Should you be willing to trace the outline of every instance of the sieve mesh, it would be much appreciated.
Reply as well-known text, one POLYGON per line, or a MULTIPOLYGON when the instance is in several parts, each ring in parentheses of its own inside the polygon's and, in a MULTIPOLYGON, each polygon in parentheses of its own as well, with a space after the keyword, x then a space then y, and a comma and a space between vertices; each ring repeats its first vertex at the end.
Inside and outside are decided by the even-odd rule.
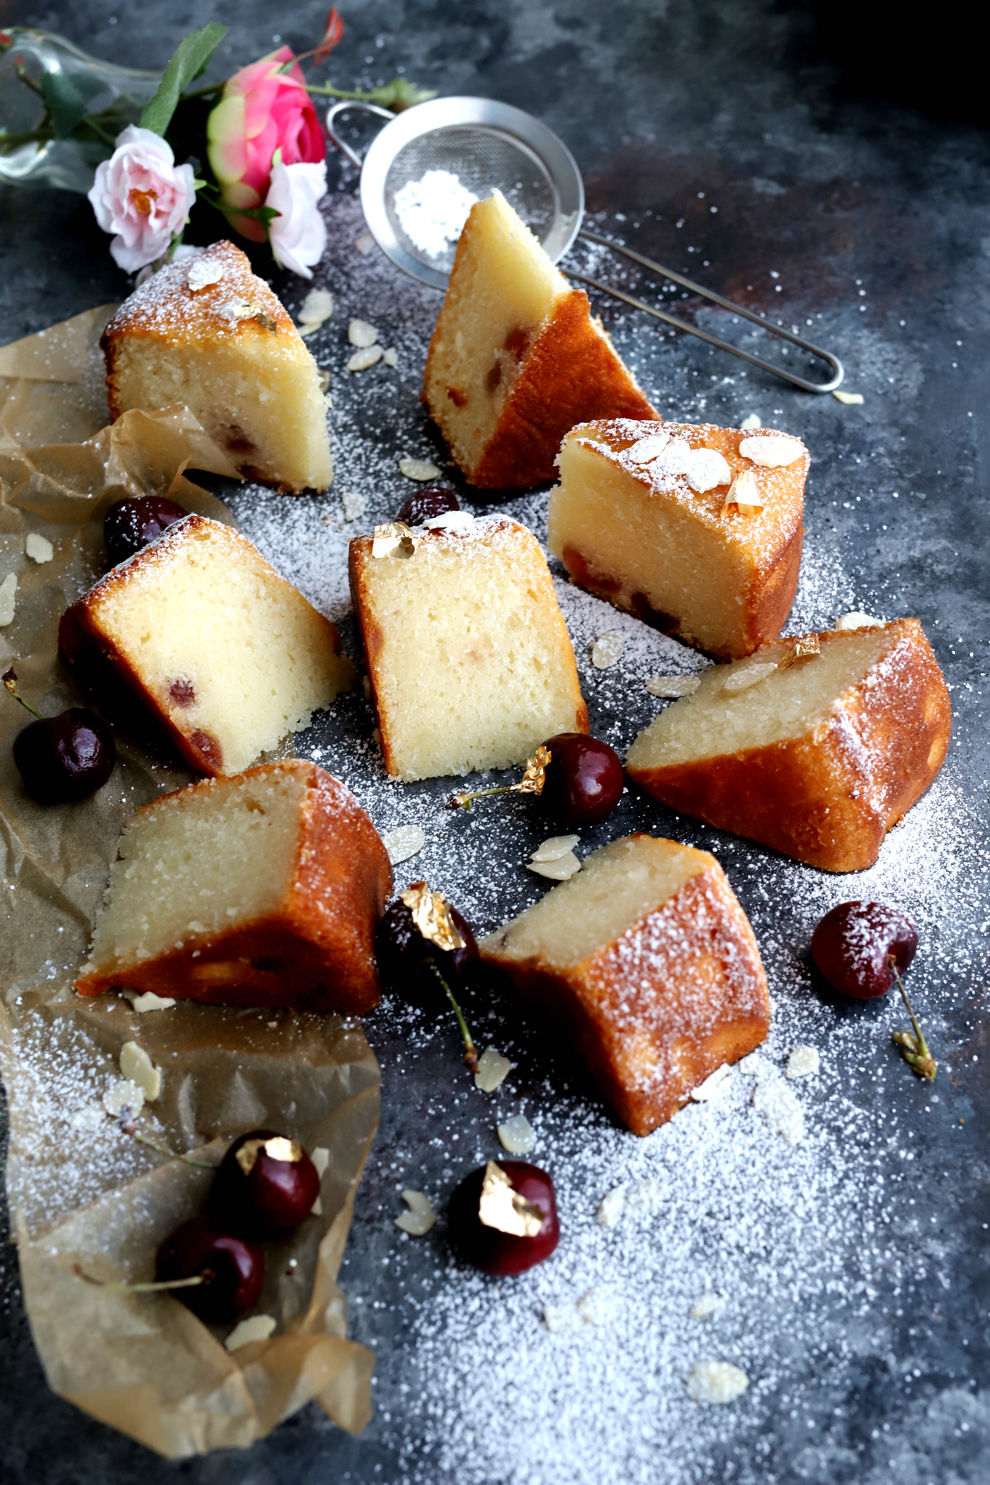
POLYGON ((436 129, 410 139, 396 154, 387 171, 384 186, 385 213, 398 243, 418 262, 447 273, 452 267, 457 238, 471 202, 464 193, 475 199, 486 199, 497 187, 542 243, 547 239, 560 213, 559 196, 542 161, 518 140, 491 126, 473 124, 436 129), (433 190, 417 190, 431 172, 441 172, 457 181, 433 181, 433 190))

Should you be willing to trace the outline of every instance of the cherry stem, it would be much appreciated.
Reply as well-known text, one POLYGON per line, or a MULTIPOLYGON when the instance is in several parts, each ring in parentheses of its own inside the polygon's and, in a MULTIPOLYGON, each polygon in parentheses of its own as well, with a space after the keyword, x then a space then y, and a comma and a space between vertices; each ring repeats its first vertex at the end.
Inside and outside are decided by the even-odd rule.
POLYGON ((426 961, 437 977, 449 1000, 463 1038, 465 1047, 465 1053, 464 1060, 470 1071, 476 1074, 478 1069, 478 1058, 476 1048, 465 1019, 447 981, 434 960, 431 958, 426 961))
POLYGON ((17 678, 13 668, 6 670, 2 677, 3 685, 10 695, 39 720, 44 720, 43 715, 19 695, 15 688, 17 678))
POLYGON ((446 808, 470 810, 474 800, 479 798, 518 790, 518 784, 508 786, 501 786, 473 792, 463 791, 458 794, 451 795, 446 802, 446 808))
POLYGON ((889 954, 888 959, 900 992, 914 1029, 913 1039, 906 1033, 894 1033, 894 1039, 900 1048, 905 1059, 918 1076, 932 1081, 936 1075, 937 1065, 931 1053, 907 994, 893 954, 889 954))
POLYGON ((146 1135, 135 1131, 124 1131, 132 1132, 135 1140, 170 1158, 179 1160, 194 1166, 207 1169, 215 1170, 216 1166, 210 1162, 202 1161, 188 1155, 175 1152, 146 1135))
POLYGON ((211 1284, 215 1278, 213 1270, 206 1268, 199 1274, 183 1279, 168 1281, 130 1283, 102 1281, 86 1273, 78 1263, 73 1266, 74 1273, 80 1278, 92 1285, 118 1291, 145 1292, 166 1291, 211 1284))

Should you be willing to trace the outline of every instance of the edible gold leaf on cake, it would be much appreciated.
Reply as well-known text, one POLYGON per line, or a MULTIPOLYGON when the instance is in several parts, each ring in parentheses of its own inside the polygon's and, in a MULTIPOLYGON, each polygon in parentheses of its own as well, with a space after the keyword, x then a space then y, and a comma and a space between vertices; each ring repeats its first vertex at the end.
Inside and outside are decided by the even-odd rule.
POLYGON ((236 1152, 235 1159, 245 1176, 250 1175, 262 1149, 269 1158, 282 1163, 297 1163, 302 1159, 303 1151, 299 1142, 278 1136, 266 1139, 256 1138, 245 1141, 236 1152))
POLYGON ((744 469, 737 473, 728 490, 722 509, 723 513, 732 505, 736 506, 740 514, 756 514, 764 508, 757 479, 752 469, 744 469))
POLYGON ((412 556, 416 549, 417 539, 408 525, 397 521, 378 525, 374 528, 372 550, 372 557, 377 558, 388 556, 407 557, 412 556))
POLYGON ((535 1237, 541 1229, 544 1221, 544 1213, 514 1189, 505 1171, 495 1162, 487 1161, 478 1208, 479 1221, 484 1225, 507 1234, 525 1237, 535 1237))
POLYGON ((803 660, 820 654, 820 646, 817 634, 809 634, 798 639, 793 648, 785 657, 778 662, 778 669, 785 669, 803 660))
POLYGON ((551 751, 541 744, 534 754, 527 762, 522 781, 510 787, 516 792, 541 794, 545 784, 546 770, 551 761, 551 751))
POLYGON ((449 906, 441 893, 431 892, 426 881, 414 883, 400 894, 400 899, 410 910, 414 924, 423 937, 443 951, 450 952, 463 948, 465 943, 453 919, 449 906))

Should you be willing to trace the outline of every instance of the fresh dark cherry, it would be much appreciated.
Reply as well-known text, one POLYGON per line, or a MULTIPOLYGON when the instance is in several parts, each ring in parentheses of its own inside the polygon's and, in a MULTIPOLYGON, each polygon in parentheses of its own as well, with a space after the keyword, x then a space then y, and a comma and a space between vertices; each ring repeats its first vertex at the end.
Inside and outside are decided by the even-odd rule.
POLYGON ((205 1217, 198 1216, 182 1224, 161 1243, 156 1256, 156 1281, 167 1282, 203 1275, 204 1282, 196 1286, 174 1289, 172 1293, 201 1319, 210 1323, 233 1322, 257 1305, 264 1281, 264 1258, 261 1248, 255 1243, 217 1230, 205 1217))
POLYGON ((877 902, 852 901, 838 905, 823 917, 814 931, 811 943, 811 956, 816 967, 832 988, 845 997, 856 999, 871 999, 887 993, 895 981, 890 961, 892 956, 899 972, 903 973, 912 962, 918 943, 917 931, 905 913, 877 902))
POLYGON ((563 733, 547 739, 545 745, 552 757, 546 770, 543 790, 539 797, 542 809, 559 825, 568 828, 594 824, 606 819, 619 803, 624 785, 623 767, 616 752, 602 741, 581 733, 563 733))
POLYGON ((401 506, 394 519, 409 526, 418 526, 437 516, 460 509, 459 501, 452 491, 436 485, 429 485, 416 490, 401 506))
POLYGON ((13 757, 28 793, 38 802, 46 805, 76 802, 92 794, 106 783, 112 773, 116 759, 116 748, 110 728, 101 718, 83 708, 71 708, 54 717, 37 720, 25 727, 13 741, 13 757))
POLYGON ((270 1130, 254 1130, 238 1138, 227 1152, 217 1171, 208 1199, 207 1208, 213 1222, 225 1230, 256 1239, 280 1236, 299 1226, 310 1212, 320 1192, 320 1177, 311 1159, 299 1146, 270 1130), (299 1158, 277 1158, 280 1148, 287 1151, 289 1146, 299 1158))
POLYGON ((452 951, 443 951, 423 936, 415 925, 410 908, 398 897, 386 912, 378 928, 375 943, 376 960, 383 986, 399 994, 405 999, 434 1009, 446 1001, 444 990, 427 961, 434 961, 442 976, 454 992, 463 986, 472 966, 480 958, 473 931, 460 913, 452 904, 447 904, 453 920, 464 942, 464 948, 452 951))
POLYGON ((451 1241, 461 1256, 476 1268, 496 1276, 518 1275, 548 1258, 558 1245, 560 1235, 553 1182, 548 1173, 526 1162, 509 1160, 496 1162, 513 1189, 543 1216, 542 1224, 532 1237, 505 1231, 482 1222, 479 1210, 487 1167, 476 1169, 454 1190, 448 1206, 448 1229, 451 1241))
POLYGON ((104 518, 104 533, 107 552, 111 565, 115 566, 132 556, 158 537, 170 526, 188 515, 188 511, 176 503, 163 497, 147 496, 121 499, 110 506, 104 518))

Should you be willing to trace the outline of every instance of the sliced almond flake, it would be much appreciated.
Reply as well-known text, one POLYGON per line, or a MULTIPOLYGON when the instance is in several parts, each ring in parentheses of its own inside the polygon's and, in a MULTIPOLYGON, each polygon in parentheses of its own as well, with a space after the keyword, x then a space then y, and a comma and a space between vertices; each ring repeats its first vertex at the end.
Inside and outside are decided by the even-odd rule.
POLYGON ((626 637, 622 631, 615 630, 606 632, 598 637, 591 647, 590 656, 592 665, 597 669, 602 670, 610 668, 619 662, 625 647, 626 637))
POLYGON ((573 852, 568 852, 562 856, 551 861, 532 861, 527 864, 527 869, 534 873, 552 880, 563 881, 570 879, 581 869, 581 863, 573 852))
POLYGON ((27 556, 39 564, 46 563, 52 560, 54 555, 54 548, 51 542, 38 533, 31 532, 27 534, 25 541, 25 552, 27 556))
POLYGON ((321 289, 311 289, 307 294, 300 309, 298 317, 300 324, 305 326, 312 331, 317 328, 333 315, 334 307, 333 295, 328 291, 321 289))
POLYGON ((658 1211, 664 1202, 665 1193, 663 1184, 653 1178, 645 1178, 631 1185, 627 1193, 626 1206, 630 1211, 649 1216, 658 1211))
POLYGON ((743 667, 727 676, 720 689, 720 694, 734 695, 756 686, 762 682, 778 668, 777 662, 758 662, 743 667))
POLYGON ((412 824, 398 827, 386 833, 382 838, 391 864, 397 865, 414 856, 423 848, 426 839, 424 830, 418 825, 412 824))
POLYGON ((324 1147, 316 1147, 310 1153, 310 1158, 321 1180, 329 1165, 330 1153, 328 1149, 324 1147))
POLYGON ((543 841, 532 854, 530 859, 534 862, 545 862, 559 860, 568 853, 573 851, 581 838, 578 834, 551 837, 543 841))
POLYGON ((497 1126, 498 1137, 504 1149, 511 1154, 524 1154, 533 1150, 537 1144, 535 1132, 524 1115, 518 1114, 497 1126))
POLYGON ((0 584, 0 627, 7 626, 13 621, 15 614, 17 582, 16 574, 10 572, 0 584))
POLYGON ((785 1069, 785 1076, 789 1081, 815 1075, 820 1071, 820 1056, 817 1048, 809 1045, 800 1045, 791 1050, 785 1069))
POLYGON ((249 1344, 268 1340, 275 1331, 277 1323, 274 1317, 267 1315, 256 1315, 240 1321, 223 1342, 229 1353, 249 1344))
POLYGON ((513 1066, 510 1060, 493 1047, 489 1046, 482 1054, 478 1062, 478 1068, 475 1074, 475 1085, 481 1091, 487 1093, 494 1092, 502 1083, 513 1066))
POLYGON ((413 1236, 422 1236, 429 1232, 436 1222, 436 1215, 430 1199, 423 1193, 415 1190, 407 1189, 401 1193, 409 1209, 394 1220, 396 1226, 413 1236))
POLYGON ((710 1100, 730 1075, 730 1069, 729 1064, 723 1063, 699 1085, 691 1091, 690 1096, 691 1100, 697 1102, 705 1102, 710 1100))
POLYGON ((658 676, 649 678, 645 684, 645 688, 649 694, 661 698, 676 698, 694 693, 700 687, 700 678, 696 674, 686 676, 658 676))
POLYGON ((584 1322, 574 1305, 545 1305, 542 1310, 542 1318, 547 1330, 553 1333, 564 1333, 574 1331, 583 1327, 584 1322))
POLYGON ((321 1197, 319 1194, 314 1201, 310 1209, 310 1215, 322 1216, 323 1210, 321 1197))
POLYGON ((772 468, 788 466, 801 458, 805 451, 804 446, 798 439, 785 435, 761 434, 742 439, 739 446, 739 455, 762 467, 772 468))
POLYGON ((690 466, 692 450, 690 445, 685 438, 673 438, 659 457, 653 463, 651 471, 667 477, 676 476, 685 474, 690 466))
POLYGON ((863 628, 882 627, 885 621, 860 611, 853 611, 842 615, 836 622, 834 630, 841 631, 858 630, 863 628))
POLYGON ((192 262, 187 273, 187 282, 189 289, 194 293, 217 284, 223 279, 225 270, 224 263, 202 256, 192 262))
POLYGON ((355 241, 354 246, 357 251, 363 256, 367 256, 375 247, 375 238, 369 233, 364 233, 355 241))
POLYGON ((347 335, 349 343, 356 347, 363 348, 371 348, 378 340, 378 331, 370 323, 356 318, 349 321, 347 335))
POLYGON ((398 462, 399 471, 406 477, 417 482, 424 482, 437 479, 441 474, 440 468, 431 462, 403 456, 398 462))
POLYGON ((596 1211, 595 1219, 598 1224, 606 1228, 616 1227, 624 1213, 626 1201, 626 1192, 624 1184, 611 1189, 602 1199, 596 1211))
POLYGON ((622 457, 630 463, 637 465, 650 463, 661 454, 670 442, 670 435, 664 431, 657 431, 643 437, 623 451, 622 457))
POLYGON ((690 1398, 700 1404, 724 1404, 739 1396, 748 1388, 749 1378, 743 1370, 727 1362, 715 1360, 703 1360, 692 1366, 687 1383, 687 1391, 690 1398))
POLYGON ((396 368, 398 359, 396 350, 392 347, 388 347, 383 352, 383 363, 391 368, 396 368))
POLYGON ((834 389, 832 395, 836 400, 845 405, 861 405, 865 402, 862 394, 850 392, 840 389, 834 389))
POLYGON ((753 1108, 764 1118, 771 1130, 779 1134, 789 1146, 794 1146, 803 1140, 805 1131, 802 1108, 794 1092, 777 1078, 758 1082, 752 1098, 753 1108))
POLYGON ((154 1066, 148 1053, 135 1041, 128 1041, 122 1047, 119 1059, 119 1065, 123 1077, 140 1087, 146 1100, 154 1101, 160 1096, 162 1085, 161 1070, 154 1066))
POLYGON ((739 472, 734 478, 725 498, 722 510, 726 510, 730 505, 735 504, 740 514, 753 514, 763 509, 764 505, 753 469, 746 469, 739 472))
POLYGON ((692 1318, 704 1318, 715 1313, 724 1306, 724 1300, 716 1294, 710 1291, 705 1291, 691 1307, 690 1314, 692 1318))
POLYGON ((126 1110, 135 1116, 141 1112, 145 1099, 144 1091, 141 1087, 127 1079, 119 1079, 103 1095, 102 1102, 107 1114, 114 1118, 118 1118, 126 1110))
POLYGON ((691 450, 685 473, 690 487, 697 493, 704 493, 719 486, 729 484, 732 478, 731 469, 724 457, 719 451, 706 447, 691 450))
POLYGON ((346 369, 350 372, 359 372, 373 367, 382 357, 382 348, 376 344, 367 348, 356 351, 349 359, 346 364, 346 369))
POLYGON ((746 416, 740 424, 740 430, 745 432, 762 429, 762 421, 758 414, 753 413, 746 416))
POLYGON ((469 512, 461 510, 444 512, 423 522, 424 527, 431 530, 448 530, 462 534, 472 533, 476 524, 475 517, 469 512))
POLYGON ((362 495, 355 492, 344 492, 341 496, 341 503, 345 520, 349 522, 359 519, 365 512, 367 508, 367 499, 362 495))
POLYGON ((168 1009, 175 1006, 176 1000, 171 997, 161 997, 153 992, 140 993, 136 991, 124 988, 123 994, 130 1003, 133 1010, 140 1014, 158 1010, 168 1009))

